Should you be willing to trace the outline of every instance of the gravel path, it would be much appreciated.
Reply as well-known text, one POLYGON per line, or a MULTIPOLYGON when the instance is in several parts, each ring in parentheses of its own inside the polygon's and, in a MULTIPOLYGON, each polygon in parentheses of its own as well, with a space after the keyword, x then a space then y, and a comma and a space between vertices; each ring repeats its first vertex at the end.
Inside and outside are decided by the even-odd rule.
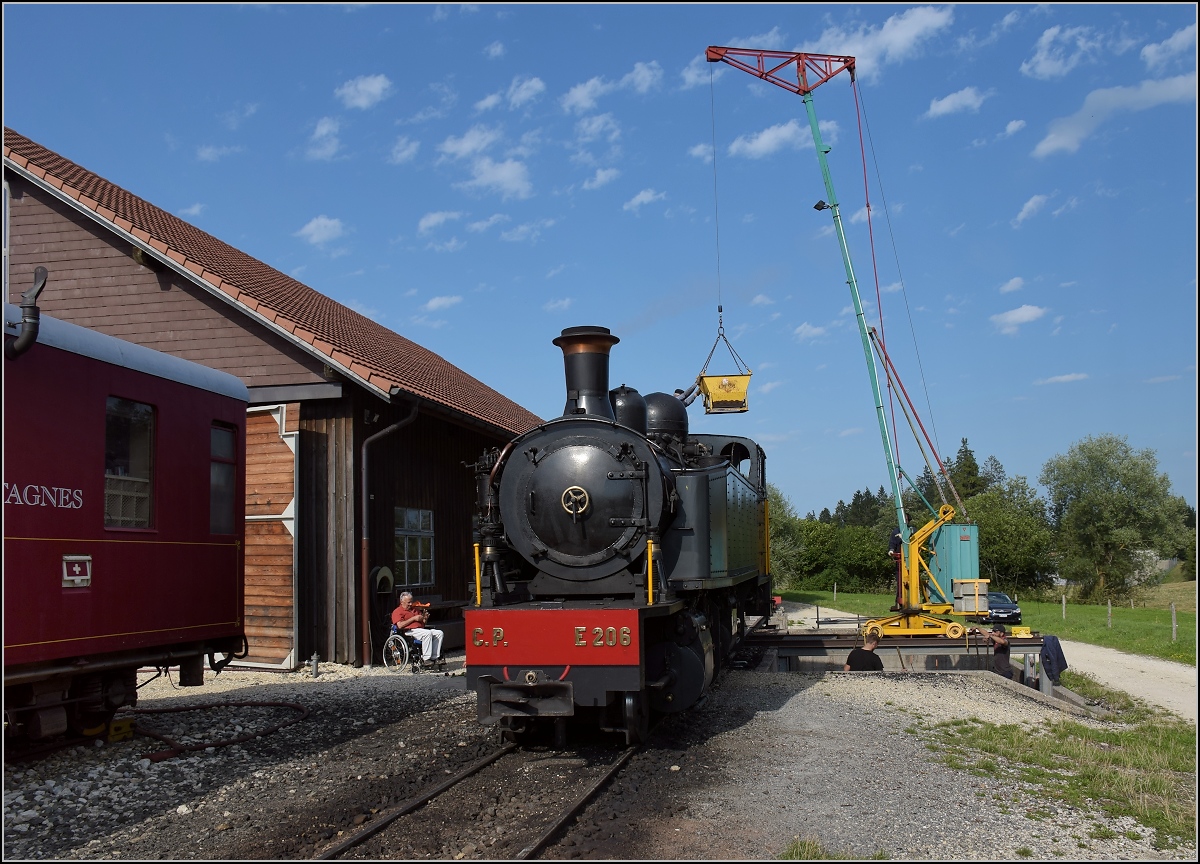
MULTIPOLYGON (((1128 818, 1110 819, 1096 810, 1068 808, 1013 780, 988 781, 949 766, 929 751, 938 723, 980 719, 1035 726, 1064 718, 1103 725, 1104 721, 1063 714, 1055 700, 987 673, 834 673, 823 675, 747 672, 729 675, 698 710, 673 718, 600 811, 583 816, 594 833, 584 846, 565 842, 547 856, 667 860, 737 860, 775 858, 796 838, 814 839, 833 854, 861 857, 882 853, 894 860, 1133 860, 1196 860, 1195 840, 1183 848, 1156 850, 1151 832, 1128 818)), ((319 674, 228 670, 199 688, 180 689, 161 678, 141 689, 140 709, 232 701, 301 703, 312 711, 307 719, 261 738, 233 746, 204 749, 157 763, 143 757, 162 744, 142 738, 60 752, 38 763, 4 766, 4 859, 262 860, 311 857, 317 845, 372 817, 363 807, 363 789, 374 790, 378 808, 411 795, 410 783, 432 782, 488 747, 495 736, 475 720, 475 698, 460 676, 417 676, 323 664, 319 674), (396 768, 416 758, 427 775, 410 780, 396 768)), ((289 712, 255 707, 152 715, 176 738, 209 741, 280 722, 289 712)), ((426 857, 483 858, 481 847, 472 843, 457 850, 430 850, 426 857)), ((1084 653, 1063 648, 1071 667, 1084 671, 1084 653)), ((462 673, 462 652, 449 654, 451 672, 462 673)), ((850 616, 822 608, 821 618, 850 616)))

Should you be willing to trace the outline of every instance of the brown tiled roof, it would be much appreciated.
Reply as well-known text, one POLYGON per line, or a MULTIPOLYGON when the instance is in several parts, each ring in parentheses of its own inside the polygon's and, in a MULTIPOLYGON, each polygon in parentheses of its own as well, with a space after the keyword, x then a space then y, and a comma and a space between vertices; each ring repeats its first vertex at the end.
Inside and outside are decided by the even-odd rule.
POLYGON ((53 152, 6 127, 3 144, 4 159, 35 176, 94 213, 101 220, 127 233, 189 271, 195 281, 212 291, 225 293, 259 316, 269 326, 291 334, 336 366, 387 394, 394 385, 402 391, 439 404, 474 419, 512 433, 524 432, 541 419, 430 351, 53 152))

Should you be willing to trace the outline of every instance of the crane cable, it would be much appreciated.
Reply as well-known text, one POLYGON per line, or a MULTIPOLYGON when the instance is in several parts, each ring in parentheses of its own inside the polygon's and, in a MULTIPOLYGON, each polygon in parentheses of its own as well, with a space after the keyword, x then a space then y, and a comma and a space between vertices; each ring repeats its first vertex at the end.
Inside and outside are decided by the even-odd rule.
POLYGON ((711 122, 714 204, 714 223, 716 234, 716 260, 718 307, 718 329, 717 336, 698 377, 703 377, 707 371, 709 364, 718 344, 723 341, 737 364, 738 374, 749 374, 749 368, 735 350, 725 334, 723 324, 723 306, 721 288, 721 276, 719 238, 719 207, 717 173, 717 148, 715 130, 715 98, 714 71, 710 66, 710 118, 711 122))
MULTIPOLYGON (((871 253, 875 284, 877 308, 880 322, 879 341, 881 346, 886 346, 886 339, 884 335, 882 306, 874 240, 872 210, 870 203, 868 176, 865 153, 866 149, 863 133, 865 127, 867 139, 872 141, 872 155, 877 179, 880 172, 866 115, 865 98, 860 101, 861 95, 856 81, 850 86, 855 100, 855 108, 863 165, 864 191, 869 238, 869 248, 871 253)), ((940 446, 934 445, 938 438, 918 343, 904 280, 901 270, 894 232, 891 225, 889 208, 886 203, 886 195, 880 182, 879 189, 883 202, 883 211, 888 227, 888 235, 891 240, 896 267, 899 275, 900 290, 904 301, 922 386, 933 432, 933 440, 929 441, 930 446, 944 475, 946 470, 937 456, 940 446)), ((900 463, 894 405, 891 400, 891 376, 888 376, 889 392, 889 407, 892 415, 894 456, 898 465, 900 463)))

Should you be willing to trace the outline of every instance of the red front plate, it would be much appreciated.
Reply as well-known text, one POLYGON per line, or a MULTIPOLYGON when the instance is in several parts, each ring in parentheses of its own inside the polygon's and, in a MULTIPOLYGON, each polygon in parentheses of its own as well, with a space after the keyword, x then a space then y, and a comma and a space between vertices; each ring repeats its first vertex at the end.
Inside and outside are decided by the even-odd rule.
POLYGON ((559 610, 501 609, 469 609, 464 612, 466 631, 466 665, 471 666, 638 666, 641 661, 638 611, 633 609, 595 610, 565 609, 559 610))

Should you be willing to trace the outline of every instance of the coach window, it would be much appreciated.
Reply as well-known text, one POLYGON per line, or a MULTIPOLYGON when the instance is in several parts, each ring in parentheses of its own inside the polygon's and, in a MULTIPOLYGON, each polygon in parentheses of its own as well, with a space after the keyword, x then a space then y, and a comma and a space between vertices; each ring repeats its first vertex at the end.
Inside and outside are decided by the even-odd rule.
POLYGON ((394 577, 396 584, 411 587, 434 585, 434 566, 433 551, 434 535, 432 510, 397 507, 395 511, 395 558, 394 577))
POLYGON ((235 517, 236 463, 236 433, 234 429, 214 424, 211 429, 210 498, 210 532, 214 534, 233 534, 235 517))
POLYGON ((155 414, 153 406, 115 397, 108 397, 106 415, 105 475, 105 524, 108 528, 153 528, 154 450, 155 414))

